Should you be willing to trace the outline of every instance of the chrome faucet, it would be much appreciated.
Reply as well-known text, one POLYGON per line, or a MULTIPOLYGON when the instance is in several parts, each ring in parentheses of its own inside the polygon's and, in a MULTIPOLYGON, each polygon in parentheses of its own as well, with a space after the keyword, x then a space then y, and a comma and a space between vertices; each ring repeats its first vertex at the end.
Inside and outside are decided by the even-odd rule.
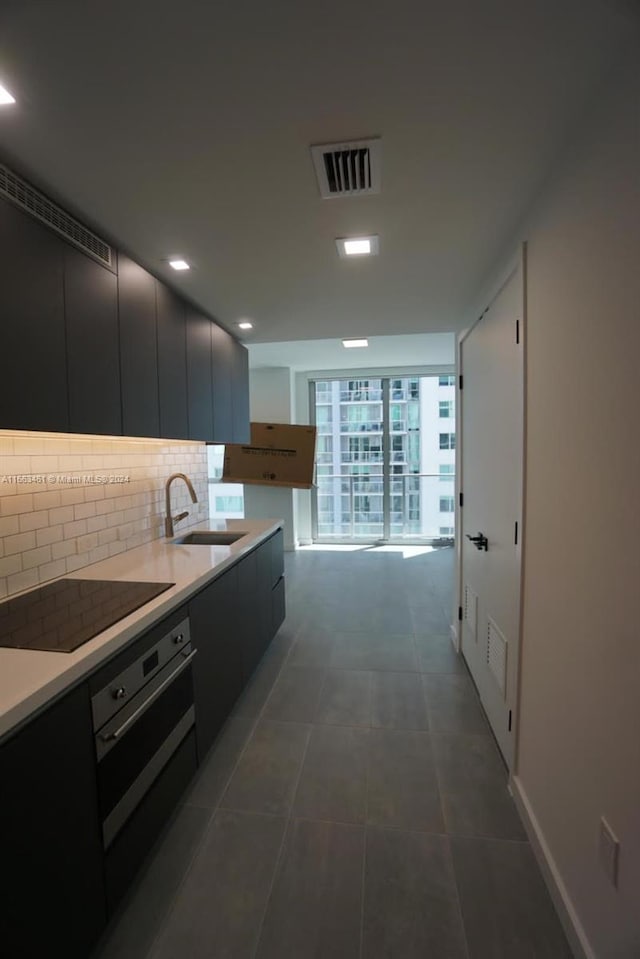
POLYGON ((196 494, 190 479, 183 473, 174 473, 167 479, 165 487, 166 503, 165 532, 166 537, 171 538, 174 534, 174 522, 180 521, 189 515, 188 511, 184 511, 173 517, 171 515, 170 492, 171 483, 176 479, 182 479, 187 486, 193 503, 198 502, 196 494))

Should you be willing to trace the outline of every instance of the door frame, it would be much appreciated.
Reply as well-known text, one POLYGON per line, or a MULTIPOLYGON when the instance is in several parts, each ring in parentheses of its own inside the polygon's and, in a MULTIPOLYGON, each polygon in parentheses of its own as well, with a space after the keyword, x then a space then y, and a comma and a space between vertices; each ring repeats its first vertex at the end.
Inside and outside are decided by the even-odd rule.
POLYGON ((458 378, 456 392, 456 429, 458 451, 456 465, 456 527, 457 609, 453 619, 452 638, 458 652, 462 654, 462 614, 464 599, 462 548, 463 527, 461 495, 464 489, 464 456, 465 440, 462 421, 463 417, 464 388, 459 389, 464 376, 463 361, 463 346, 465 341, 480 322, 519 267, 521 276, 519 341, 521 346, 519 357, 519 395, 520 407, 518 444, 520 451, 520 473, 517 486, 517 503, 518 541, 515 552, 518 569, 517 624, 517 634, 514 638, 517 650, 518 664, 512 709, 512 726, 514 738, 513 765, 508 771, 511 779, 518 771, 522 659, 523 604, 525 555, 524 548, 526 532, 526 455, 527 333, 527 245, 525 240, 511 259, 499 279, 490 289, 484 309, 475 321, 458 336, 456 347, 458 378))

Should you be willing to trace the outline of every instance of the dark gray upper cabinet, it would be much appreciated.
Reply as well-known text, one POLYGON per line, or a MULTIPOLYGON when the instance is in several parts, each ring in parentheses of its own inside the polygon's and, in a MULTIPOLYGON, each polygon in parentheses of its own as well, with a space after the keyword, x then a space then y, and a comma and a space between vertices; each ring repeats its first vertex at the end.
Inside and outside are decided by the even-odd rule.
POLYGON ((233 343, 233 351, 232 380, 233 384, 232 399, 233 431, 233 443, 250 443, 249 397, 248 350, 234 338, 233 343))
POLYGON ((186 321, 187 375, 189 433, 191 439, 213 441, 212 363, 211 355, 212 343, 212 321, 191 307, 187 307, 186 321))
POLYGON ((185 305, 175 293, 158 281, 156 285, 158 359, 158 375, 160 410, 160 435, 165 438, 189 439, 187 392, 185 305))
POLYGON ((233 442, 233 422, 232 399, 234 352, 234 341, 231 335, 213 322, 212 327, 212 359, 213 381, 213 438, 216 443, 223 444, 233 442))
POLYGON ((70 426, 71 431, 79 433, 101 433, 115 435, 122 434, 117 294, 117 276, 82 253, 68 246, 64 250, 64 281, 67 348, 70 426))
POLYGON ((118 283, 118 296, 123 433, 130 436, 160 437, 160 426, 156 316, 156 280, 134 261, 121 254, 119 258, 118 283))
POLYGON ((2 349, 0 353, 0 428, 65 431, 69 429, 65 341, 63 274, 63 255, 65 244, 51 232, 8 202, 0 201, 0 247, 3 251, 0 278, 0 317, 2 325, 2 349))

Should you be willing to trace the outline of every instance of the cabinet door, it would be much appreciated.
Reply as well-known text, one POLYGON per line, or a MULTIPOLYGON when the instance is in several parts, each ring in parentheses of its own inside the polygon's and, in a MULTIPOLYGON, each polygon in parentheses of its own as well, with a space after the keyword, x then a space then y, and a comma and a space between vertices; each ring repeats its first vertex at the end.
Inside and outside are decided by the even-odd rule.
POLYGON ((0 781, 2 785, 0 827, 2 866, 0 873, 0 952, 13 959, 41 959, 46 956, 64 956, 68 959, 86 959, 106 922, 105 902, 102 869, 102 846, 98 818, 94 756, 89 695, 86 685, 79 686, 0 747, 0 781))
POLYGON ((233 340, 232 345, 233 364, 232 369, 232 399, 233 443, 250 443, 248 351, 239 341, 233 340))
POLYGON ((117 299, 117 277, 98 263, 75 249, 66 247, 64 257, 65 316, 66 320, 69 392, 70 427, 73 432, 121 435, 122 430, 117 299))
POLYGON ((156 315, 156 279, 127 257, 119 255, 118 294, 123 431, 124 435, 158 437, 160 433, 156 315))
POLYGON ((159 403, 160 403, 160 435, 165 438, 174 439, 189 439, 187 397, 185 309, 184 303, 168 288, 158 281, 156 287, 157 315, 159 403))
POLYGON ((2 320, 2 349, 0 353, 0 428, 64 431, 69 430, 64 312, 63 255, 65 244, 49 230, 8 202, 0 201, 0 247, 2 254, 0 293, 0 316, 2 320))
POLYGON ((213 437, 212 366, 212 339, 211 334, 212 322, 206 317, 187 306, 186 326, 187 376, 189 435, 191 439, 212 441, 213 437))
POLYGON ((230 334, 216 324, 212 324, 212 360, 213 382, 213 438, 216 443, 223 444, 233 442, 232 386, 234 357, 234 341, 230 334))
POLYGON ((239 604, 237 566, 225 573, 193 598, 189 605, 192 644, 199 650, 194 661, 194 690, 196 713, 196 728, 199 761, 203 759, 228 715, 243 686, 242 662, 237 623, 239 604))
POLYGON ((264 644, 263 640, 264 634, 263 625, 260 620, 260 607, 257 601, 258 593, 258 580, 257 551, 253 551, 238 563, 238 589, 239 595, 238 626, 242 656, 243 679, 245 684, 253 673, 262 655, 264 644))

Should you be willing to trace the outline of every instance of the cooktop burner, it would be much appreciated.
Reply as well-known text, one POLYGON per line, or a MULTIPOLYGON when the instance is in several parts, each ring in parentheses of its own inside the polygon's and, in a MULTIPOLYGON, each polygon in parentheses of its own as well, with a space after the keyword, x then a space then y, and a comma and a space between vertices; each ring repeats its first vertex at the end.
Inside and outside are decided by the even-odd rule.
POLYGON ((0 646, 45 651, 71 652, 115 623, 176 584, 121 581, 88 580, 65 578, 44 586, 0 604, 0 646))

